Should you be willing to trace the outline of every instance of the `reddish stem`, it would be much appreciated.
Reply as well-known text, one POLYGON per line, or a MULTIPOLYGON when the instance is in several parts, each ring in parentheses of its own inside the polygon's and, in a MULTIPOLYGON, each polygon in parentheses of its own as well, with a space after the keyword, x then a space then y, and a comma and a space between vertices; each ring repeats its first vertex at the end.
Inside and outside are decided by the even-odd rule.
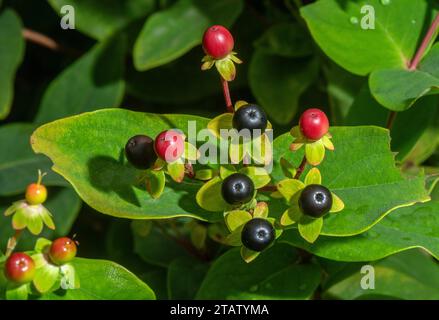
POLYGON ((76 57, 81 55, 81 53, 77 51, 63 46, 51 38, 43 34, 30 29, 24 28, 22 32, 23 38, 28 41, 57 52, 64 52, 71 55, 76 57))
POLYGON ((224 98, 226 103, 227 112, 232 113, 234 112, 234 110, 231 99, 228 83, 229 82, 222 77, 221 76, 221 80, 223 89, 224 98))
POLYGON ((418 50, 414 57, 409 66, 409 70, 413 71, 417 68, 427 48, 431 41, 439 26, 439 13, 438 13, 435 18, 435 19, 430 27, 421 44, 421 45, 418 50))
POLYGON ((305 169, 307 162, 305 154, 304 156, 301 163, 300 164, 298 168, 295 177, 294 175, 294 179, 299 179, 301 175, 305 169))
POLYGON ((259 191, 266 192, 273 192, 277 191, 277 186, 275 185, 267 185, 265 186, 260 189, 259 190, 259 191))
POLYGON ((389 114, 386 125, 386 128, 390 130, 392 127, 396 118, 397 114, 398 113, 394 111, 390 111, 389 114))

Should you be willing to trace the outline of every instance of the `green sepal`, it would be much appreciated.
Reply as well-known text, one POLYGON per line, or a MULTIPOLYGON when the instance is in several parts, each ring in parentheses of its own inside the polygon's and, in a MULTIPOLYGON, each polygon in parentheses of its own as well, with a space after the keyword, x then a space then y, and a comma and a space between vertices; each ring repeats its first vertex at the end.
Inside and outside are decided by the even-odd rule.
MULTIPOLYGON (((277 239, 282 235, 283 231, 276 223, 276 219, 271 217, 270 217, 265 220, 269 221, 272 224, 275 230, 275 239, 277 239)), ((274 242, 270 245, 270 246, 274 244, 274 242)))
POLYGON ((325 147, 321 139, 311 143, 307 143, 305 146, 305 154, 307 162, 312 165, 315 166, 319 165, 323 160, 325 155, 325 147))
POLYGON ((55 290, 59 288, 60 282, 59 284, 60 276, 60 267, 53 265, 46 261, 46 263, 41 265, 36 269, 35 276, 33 280, 33 284, 36 289, 43 294, 55 290))
POLYGON ((314 243, 316 241, 320 234, 323 224, 323 218, 321 217, 316 219, 303 215, 299 222, 298 227, 299 232, 302 237, 308 242, 310 243, 314 243))
POLYGON ((269 211, 268 204, 265 202, 258 202, 254 210, 253 215, 254 218, 264 218, 264 219, 268 217, 269 211))
POLYGON ((16 212, 22 205, 25 201, 23 200, 15 202, 11 205, 11 206, 6 209, 4 213, 4 216, 9 216, 16 212))
POLYGON ((157 199, 160 197, 164 190, 166 181, 165 175, 163 170, 148 170, 146 173, 146 179, 145 181, 146 185, 146 189, 151 196, 152 198, 157 199))
POLYGON ((203 57, 201 61, 202 62, 201 69, 202 70, 204 71, 212 68, 215 63, 215 59, 212 57, 208 55, 207 55, 203 57))
POLYGON ((253 260, 257 258, 257 256, 261 253, 249 249, 243 246, 241 248, 241 256, 243 260, 247 263, 249 263, 253 261, 253 260))
POLYGON ((249 154, 249 150, 251 150, 251 141, 246 142, 242 143, 233 143, 233 140, 229 145, 229 157, 232 164, 238 164, 242 162, 243 161, 246 154, 248 155, 249 154))
POLYGON ((188 160, 189 161, 195 161, 200 157, 200 153, 198 149, 193 145, 186 141, 184 143, 185 150, 184 151, 184 159, 188 160))
POLYGON ((226 245, 233 246, 241 246, 242 244, 241 235, 242 237, 242 232, 244 225, 242 225, 236 229, 228 235, 227 236, 224 241, 226 245))
POLYGON ((244 106, 250 104, 246 101, 242 100, 239 100, 235 102, 234 109, 236 111, 240 108, 244 106))
POLYGON ((337 194, 331 193, 332 194, 332 198, 333 202, 330 211, 330 213, 337 213, 343 210, 344 209, 344 205, 343 201, 336 195, 337 194))
POLYGON ((298 205, 293 205, 293 206, 287 209, 282 215, 280 220, 280 224, 283 226, 287 226, 292 225, 300 221, 302 217, 302 214, 298 205))
POLYGON ((60 267, 60 277, 61 275, 60 283, 60 287, 65 290, 73 289, 77 289, 80 287, 80 283, 79 278, 73 265, 69 263, 65 264, 60 267))
POLYGON ((220 60, 215 61, 215 65, 218 71, 224 80, 228 81, 232 81, 235 79, 236 73, 236 69, 233 61, 228 57, 225 58, 220 60))
POLYGON ((221 189, 222 181, 220 177, 216 177, 211 180, 205 183, 198 191, 196 197, 197 204, 202 208, 208 211, 215 212, 223 211, 228 205, 223 199, 221 195, 221 189))
POLYGON ((256 189, 259 189, 267 185, 271 180, 271 178, 266 169, 265 169, 261 167, 248 166, 241 169, 240 172, 248 176, 253 182, 256 189))
POLYGON ((42 237, 37 239, 34 249, 35 252, 40 253, 44 253, 47 249, 52 243, 53 242, 47 239, 42 237))
POLYGON ((320 185, 322 181, 322 179, 321 174, 318 168, 311 168, 307 174, 305 178, 305 185, 309 185, 314 184, 320 185))
POLYGON ((52 218, 52 214, 50 212, 47 208, 43 207, 40 215, 43 222, 49 229, 54 230, 55 230, 55 225, 52 218))
POLYGON ((305 187, 305 184, 299 180, 295 179, 284 179, 277 184, 277 188, 278 190, 287 201, 289 203, 291 203, 292 199, 294 196, 296 194, 305 187))
POLYGON ((252 215, 248 212, 243 210, 232 210, 234 211, 225 212, 225 221, 227 226, 231 232, 232 232, 252 219, 252 215))
POLYGON ((185 168, 184 163, 183 163, 179 161, 174 161, 176 162, 168 163, 167 166, 167 171, 168 173, 175 182, 180 183, 183 181, 185 174, 185 168))
POLYGON ((221 179, 225 179, 229 176, 235 173, 236 173, 236 169, 231 165, 225 165, 220 167, 220 175, 221 179))
POLYGON ((253 146, 251 154, 252 159, 258 164, 263 165, 268 165, 272 162, 273 158, 273 147, 271 142, 266 133, 263 134, 255 138, 254 139, 252 146, 253 146))
POLYGON ((27 300, 30 292, 30 284, 28 283, 19 285, 11 283, 8 283, 5 293, 6 300, 27 300))
POLYGON ((37 214, 32 214, 27 216, 27 227, 30 232, 34 235, 36 235, 40 234, 43 229, 43 221, 41 216, 37 214))
POLYGON ((322 143, 324 144, 325 148, 331 151, 335 150, 335 148, 331 140, 330 141, 330 136, 331 135, 327 134, 326 135, 322 137, 322 143))
POLYGON ((198 223, 195 223, 193 227, 191 229, 190 236, 191 242, 194 246, 196 248, 199 250, 205 248, 206 241, 207 235, 207 230, 206 226, 204 226, 198 223))
POLYGON ((12 226, 14 229, 15 230, 21 230, 27 227, 27 217, 26 212, 24 208, 19 208, 15 213, 12 218, 12 226))
POLYGON ((214 136, 218 138, 221 138, 221 129, 229 130, 233 128, 232 119, 233 121, 233 114, 231 113, 224 113, 209 121, 207 127, 214 136))
POLYGON ((280 160, 280 165, 284 175, 288 178, 292 178, 291 179, 295 177, 296 173, 297 172, 295 168, 289 161, 282 157, 280 160))
POLYGON ((200 169, 202 170, 197 170, 195 173, 195 179, 205 181, 211 180, 216 174, 216 172, 212 169, 200 169))

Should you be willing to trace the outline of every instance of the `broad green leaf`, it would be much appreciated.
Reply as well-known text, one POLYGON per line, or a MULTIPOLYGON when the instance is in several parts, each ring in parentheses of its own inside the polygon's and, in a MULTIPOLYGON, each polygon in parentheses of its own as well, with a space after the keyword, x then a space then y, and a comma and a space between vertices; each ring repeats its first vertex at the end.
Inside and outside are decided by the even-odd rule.
POLYGON ((72 263, 76 271, 81 282, 79 289, 67 290, 68 291, 61 290, 41 296, 40 299, 49 300, 151 300, 155 299, 155 295, 148 285, 143 282, 128 270, 117 264, 109 261, 89 259, 76 258, 72 263))
POLYGON ((50 84, 44 95, 35 120, 38 123, 43 123, 64 117, 77 114, 83 112, 95 110, 99 108, 118 107, 122 100, 125 88, 123 77, 125 61, 124 57, 126 48, 126 43, 124 38, 112 38, 105 42, 97 45, 67 68, 54 80, 50 84))
POLYGON ((378 0, 355 0, 351 1, 339 0, 320 0, 312 4, 302 7, 301 14, 306 21, 314 39, 326 54, 338 64, 352 73, 360 75, 366 75, 375 70, 394 67, 405 68, 414 55, 425 25, 431 22, 425 20, 431 17, 428 1, 424 0, 415 1, 409 0, 386 1, 378 0), (369 21, 370 7, 374 10, 375 26, 373 30, 364 28, 364 22, 369 21), (369 6, 361 13, 362 9, 365 4, 369 6))
MULTIPOLYGON (((166 268, 174 259, 181 257, 187 257, 188 253, 184 248, 171 238, 164 234, 162 230, 155 226, 154 226, 147 235, 143 235, 133 230, 134 242, 134 252, 138 254, 142 259, 148 263, 166 268)), ((144 223, 143 221, 139 221, 139 223, 144 223)))
POLYGON ((168 284, 168 291, 169 299, 174 300, 185 300, 194 299, 195 296, 201 284, 208 269, 208 265, 190 258, 182 258, 174 260, 169 266, 167 282, 168 284))
MULTIPOLYGON (((439 107, 438 109, 437 97, 433 96, 421 98, 415 103, 415 107, 399 113, 395 119, 391 132, 391 145, 393 151, 397 151, 396 160, 401 161, 410 161, 416 164, 422 163, 425 160, 432 154, 437 144, 436 139, 429 138, 429 134, 434 136, 437 126, 436 124, 439 107), (425 135, 422 142, 419 140, 425 135), (422 113, 418 111, 422 109, 422 113)), ((372 96, 369 90, 368 86, 363 86, 348 112, 343 122, 344 125, 358 126, 359 125, 370 125, 385 126, 389 115, 389 111, 382 107, 372 96)))
MULTIPOLYGON (((439 218, 437 214, 439 207, 439 202, 435 201, 429 202, 395 210, 388 215, 379 223, 363 234, 351 237, 334 237, 320 236, 318 240, 312 245, 305 242, 295 230, 289 230, 285 232, 280 241, 302 248, 318 256, 339 261, 370 261, 377 260, 401 251, 417 247, 421 248, 429 252, 437 259, 439 259, 439 218)), ((344 214, 344 210, 342 212, 338 214, 344 214)))
POLYGON ((298 103, 299 99, 302 94, 316 78, 318 70, 318 65, 316 59, 307 59, 295 60, 265 53, 261 50, 257 50, 254 55, 250 63, 249 78, 249 82, 253 93, 258 101, 274 122, 281 124, 289 124, 298 110, 298 103))
POLYGON ((311 55, 313 51, 312 43, 308 35, 298 23, 283 22, 274 25, 267 30, 255 43, 256 48, 265 53, 275 55, 292 58, 302 57, 311 55))
MULTIPOLYGON (((50 230, 49 228, 45 227, 42 234, 39 236, 51 239, 68 235, 75 220, 81 208, 81 201, 72 188, 49 188, 48 191, 49 196, 47 202, 44 204, 53 215, 53 219, 55 224, 55 230, 50 230)), ((13 202, 18 200, 22 197, 9 198, 0 198, 0 230, 3 230, 0 234, 0 248, 5 248, 8 238, 12 236, 14 232, 10 226, 11 224, 11 219, 3 216, 3 213, 8 206, 13 202)), ((17 249, 22 251, 33 249, 35 243, 38 237, 32 236, 26 229, 23 233, 18 244, 17 249)))
POLYGON ((171 8, 155 13, 148 18, 136 42, 134 49, 134 63, 137 70, 144 71, 162 65, 179 57, 201 42, 204 31, 212 24, 219 24, 227 26, 231 25, 239 15, 243 7, 243 2, 234 0, 220 0, 208 3, 202 0, 179 0, 171 8))
POLYGON ((395 111, 403 111, 411 107, 421 98, 426 95, 439 93, 438 89, 439 85, 439 45, 435 45, 422 62, 417 70, 412 71, 405 69, 387 69, 374 71, 371 75, 369 81, 369 85, 372 93, 375 98, 380 104, 389 109, 395 111))
POLYGON ((0 16, 0 37, 1 41, 0 52, 0 119, 5 119, 8 115, 13 102, 14 80, 16 71, 23 59, 25 47, 25 43, 21 34, 22 30, 22 23, 18 15, 13 11, 9 9, 5 9, 0 16))
POLYGON ((285 245, 276 245, 265 252, 261 253, 259 257, 249 264, 243 261, 240 255, 239 248, 229 250, 215 261, 210 269, 197 294, 196 299, 251 299, 255 300, 270 299, 306 299, 310 298, 320 282, 320 270, 318 266, 312 264, 302 265, 295 264, 297 258, 297 253, 293 250, 288 249, 285 245))
POLYGON ((39 155, 35 155, 32 151, 29 141, 31 135, 36 126, 31 124, 17 123, 13 123, 4 125, 0 127, 0 149, 8 152, 0 152, 0 196, 9 196, 24 192, 27 185, 37 180, 39 168, 43 172, 47 173, 43 181, 46 186, 67 186, 68 184, 62 177, 55 173, 50 169, 51 165, 50 160, 43 156, 39 155))
POLYGON ((65 17, 65 12, 61 12, 61 8, 67 5, 74 6, 75 22, 75 26, 82 32, 90 36, 100 40, 107 38, 116 32, 125 27, 130 23, 140 18, 147 16, 154 8, 155 2, 152 0, 127 0, 123 1, 113 0, 98 1, 78 0, 49 0, 50 4, 58 14, 65 17))
POLYGON ((194 116, 180 115, 155 115, 116 109, 107 109, 60 120, 43 126, 36 130, 32 137, 33 148, 38 153, 43 153, 50 157, 54 163, 54 171, 59 173, 71 183, 82 199, 99 212, 119 217, 134 218, 168 218, 178 216, 190 216, 199 218, 216 220, 220 218, 219 214, 208 213, 197 205, 195 201, 195 195, 203 183, 185 180, 180 184, 168 181, 164 191, 159 200, 153 199, 146 191, 144 185, 140 184, 142 172, 129 165, 123 158, 123 149, 127 141, 131 136, 141 133, 151 136, 155 136, 163 130, 171 128, 179 128, 187 134, 188 121, 196 121, 197 131, 206 127, 208 119, 194 116))
MULTIPOLYGON (((387 130, 376 127, 331 127, 335 148, 334 152, 326 152, 325 159, 319 167, 322 177, 322 183, 339 197, 345 204, 345 209, 336 214, 325 216, 321 235, 342 236, 350 236, 364 232, 377 223, 390 212, 399 207, 408 206, 419 201, 425 201, 429 199, 427 192, 424 186, 424 178, 420 176, 404 178, 399 170, 395 166, 394 157, 389 147, 390 143, 390 138, 387 130)), ((303 156, 303 149, 292 153, 288 148, 293 138, 287 133, 274 140, 274 153, 276 157, 272 174, 273 181, 279 181, 283 176, 278 160, 283 157, 298 166, 303 156)), ((270 211, 282 213, 288 208, 285 204, 282 208, 270 211)))
POLYGON ((352 274, 341 281, 329 287, 324 293, 324 297, 348 300, 359 299, 387 299, 392 298, 414 300, 435 300, 439 299, 439 266, 431 257, 417 250, 410 250, 370 264, 374 268, 375 286, 372 290, 362 289, 360 285, 362 278, 366 274, 360 272, 361 266, 352 274))

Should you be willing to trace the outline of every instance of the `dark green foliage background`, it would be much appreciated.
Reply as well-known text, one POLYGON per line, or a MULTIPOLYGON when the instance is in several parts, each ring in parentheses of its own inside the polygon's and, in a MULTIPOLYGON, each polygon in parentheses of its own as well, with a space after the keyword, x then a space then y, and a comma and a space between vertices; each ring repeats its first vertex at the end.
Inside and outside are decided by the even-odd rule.
MULTIPOLYGON (((256 102, 263 106, 273 124, 275 136, 280 136, 296 124, 301 111, 310 107, 318 107, 326 111, 333 126, 368 125, 384 126, 393 102, 400 108, 409 104, 392 91, 374 93, 372 89, 394 80, 404 90, 406 73, 396 80, 385 70, 380 74, 368 76, 374 67, 355 64, 368 59, 367 52, 373 51, 377 58, 391 56, 384 44, 352 43, 352 51, 340 52, 326 44, 325 28, 318 24, 318 13, 302 8, 302 14, 310 23, 308 28, 299 8, 315 1, 285 0, 74 0, 5 0, 0 2, 0 116, 5 115, 0 122, 0 211, 21 197, 26 185, 36 179, 36 169, 50 170, 51 163, 45 156, 33 154, 28 139, 37 126, 53 120, 97 109, 118 107, 150 113, 192 114, 211 118, 225 111, 219 78, 215 70, 200 72, 200 61, 204 54, 200 45, 202 32, 210 24, 218 23, 230 26, 235 39, 235 50, 245 63, 237 67, 237 79, 230 84, 232 99, 256 102), (54 51, 21 38, 21 27, 45 34, 59 43, 63 50, 54 51), (61 30, 59 8, 65 4, 73 4, 76 10, 76 30, 61 30), (348 64, 338 63, 344 54, 348 56, 348 64)), ((342 238, 325 237, 312 248, 296 235, 291 234, 249 266, 242 261, 237 251, 208 242, 208 256, 192 256, 165 235, 162 229, 176 227, 189 240, 189 218, 178 218, 171 227, 168 221, 137 223, 100 214, 81 201, 67 181, 51 171, 44 182, 50 187, 49 208, 53 211, 59 230, 44 235, 48 237, 76 234, 80 243, 79 256, 87 258, 111 260, 124 266, 151 287, 158 299, 229 298, 264 299, 305 299, 309 298, 358 299, 362 298, 435 299, 439 297, 439 266, 426 252, 415 249, 402 253, 398 251, 421 246, 438 258, 437 218, 433 217, 439 205, 417 205, 429 222, 421 226, 409 219, 410 209, 401 212, 405 220, 393 223, 390 219, 345 244, 342 238), (377 290, 371 293, 350 288, 358 286, 361 263, 340 261, 370 261, 377 269, 377 290), (391 228, 399 228, 399 233, 413 233, 409 243, 396 243, 388 235, 391 228), (369 244, 390 256, 378 261, 373 253, 352 252, 357 245, 367 251, 369 244), (317 255, 310 259, 303 251, 292 246, 305 249, 317 255), (333 247, 338 240, 341 247, 333 247)), ((438 191, 434 188, 435 176, 439 171, 439 121, 437 96, 431 95, 414 101, 411 108, 399 114, 391 131, 391 144, 398 164, 407 175, 424 171, 430 178, 433 201, 439 200, 438 191)), ((426 0, 424 9, 429 13, 415 37, 425 33, 438 6, 426 0)), ((10 234, 7 218, 0 216, 0 243, 2 250, 10 234)), ((31 249, 35 239, 27 233, 19 249, 31 249)), ((435 76, 439 66, 433 55, 427 69, 435 76)), ((101 298, 142 298, 142 294, 120 296, 102 295, 101 298)), ((327 3, 365 3, 369 1, 328 1, 327 3)), ((85 294, 67 296, 74 299, 91 298, 85 294)), ((408 54, 413 54, 421 38, 413 48, 404 48, 408 54)), ((340 39, 351 39, 351 34, 339 34, 340 39)), ((135 283, 138 287, 148 292, 142 283, 135 283)))

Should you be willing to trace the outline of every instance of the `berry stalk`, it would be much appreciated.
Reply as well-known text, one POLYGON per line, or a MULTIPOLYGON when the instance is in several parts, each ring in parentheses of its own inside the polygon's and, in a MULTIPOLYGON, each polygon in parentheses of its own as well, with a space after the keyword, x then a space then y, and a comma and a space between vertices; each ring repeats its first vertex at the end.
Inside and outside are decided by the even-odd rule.
POLYGON ((221 77, 221 80, 223 91, 225 101, 227 110, 227 112, 232 113, 234 113, 234 110, 233 105, 231 99, 230 92, 229 88, 228 81, 221 77))
POLYGON ((294 179, 299 179, 301 175, 305 169, 307 162, 305 154, 304 156, 301 163, 300 164, 298 168, 295 177, 294 175, 294 179))
POLYGON ((8 257, 11 255, 15 248, 18 243, 18 242, 23 230, 16 230, 14 235, 8 240, 7 245, 5 256, 8 257))

